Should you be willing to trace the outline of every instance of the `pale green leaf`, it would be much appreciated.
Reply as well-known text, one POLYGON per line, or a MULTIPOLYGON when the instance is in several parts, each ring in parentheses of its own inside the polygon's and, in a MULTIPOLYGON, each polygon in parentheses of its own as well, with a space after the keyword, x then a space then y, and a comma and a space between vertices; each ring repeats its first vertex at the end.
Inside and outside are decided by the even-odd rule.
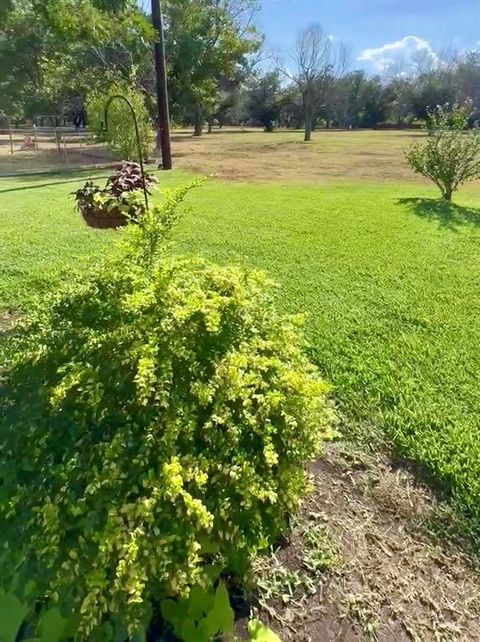
POLYGON ((26 606, 21 603, 15 596, 10 594, 0 593, 0 642, 14 642, 18 631, 23 621, 29 610, 26 606))
POLYGON ((247 627, 251 642, 281 642, 280 637, 270 629, 264 625, 261 621, 257 620, 249 620, 247 627))

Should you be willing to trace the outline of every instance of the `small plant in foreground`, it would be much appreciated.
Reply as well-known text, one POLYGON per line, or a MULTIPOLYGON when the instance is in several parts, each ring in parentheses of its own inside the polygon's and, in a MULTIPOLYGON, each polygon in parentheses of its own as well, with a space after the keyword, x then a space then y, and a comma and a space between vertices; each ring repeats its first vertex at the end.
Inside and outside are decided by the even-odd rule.
POLYGON ((23 600, 41 597, 64 614, 74 614, 78 640, 87 640, 118 623, 132 634, 141 627, 146 629, 159 602, 188 599, 195 587, 209 586, 208 568, 215 564, 223 572, 242 578, 256 552, 274 543, 309 486, 304 464, 315 455, 330 432, 331 414, 325 397, 328 389, 304 354, 299 319, 279 315, 272 304, 264 276, 235 268, 219 267, 194 259, 160 257, 165 228, 174 220, 177 200, 173 194, 157 212, 132 229, 120 258, 97 271, 83 287, 69 288, 31 315, 14 338, 14 356, 6 372, 0 399, 0 451, 2 455, 0 525, 6 555, 0 559, 1 580, 16 574, 16 592, 23 600))
MULTIPOLYGON (((162 604, 162 613, 165 623, 172 627, 177 639, 183 642, 208 642, 221 639, 225 642, 235 642, 237 638, 234 633, 234 613, 230 605, 228 590, 221 580, 216 586, 206 588, 198 586, 192 588, 188 597, 182 600, 165 600, 162 604)), ((76 618, 66 619, 57 608, 45 606, 34 614, 12 594, 0 593, 0 629, 2 642, 70 642, 76 634, 76 618)), ((105 622, 100 632, 89 642, 147 642, 146 628, 140 627, 131 638, 120 621, 105 622)), ((253 619, 248 622, 247 629, 251 642, 281 642, 279 637, 259 621, 253 619)))
POLYGON ((302 561, 305 568, 314 576, 333 569, 338 566, 340 559, 340 554, 338 546, 332 537, 332 535, 324 524, 309 524, 304 533, 302 538, 303 546, 303 557, 302 561))
POLYGON ((453 194, 463 183, 480 177, 480 134, 477 127, 468 130, 468 123, 471 110, 468 102, 465 107, 454 106, 452 111, 448 111, 446 106, 440 106, 429 112, 429 133, 423 142, 413 144, 407 152, 406 157, 408 162, 414 171, 428 178, 438 186, 445 201, 450 202, 453 194))

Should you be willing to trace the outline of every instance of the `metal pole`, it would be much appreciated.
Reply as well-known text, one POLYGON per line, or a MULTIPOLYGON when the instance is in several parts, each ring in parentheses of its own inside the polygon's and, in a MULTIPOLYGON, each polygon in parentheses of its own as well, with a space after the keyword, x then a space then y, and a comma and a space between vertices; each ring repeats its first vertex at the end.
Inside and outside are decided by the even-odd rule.
POLYGON ((149 206, 148 201, 148 194, 146 186, 142 151, 137 119, 135 111, 129 100, 124 96, 120 94, 116 94, 111 96, 106 103, 104 115, 105 115, 105 130, 108 131, 108 110, 113 100, 120 99, 126 103, 130 109, 133 117, 139 160, 139 162, 141 169, 143 188, 145 203, 147 210, 149 206))
POLYGON ((168 170, 172 169, 172 162, 170 136, 170 129, 167 78, 165 52, 163 18, 160 0, 151 0, 152 17, 152 21, 156 34, 156 38, 154 48, 154 52, 156 76, 156 87, 158 111, 158 122, 160 142, 162 153, 162 166, 164 170, 168 170))

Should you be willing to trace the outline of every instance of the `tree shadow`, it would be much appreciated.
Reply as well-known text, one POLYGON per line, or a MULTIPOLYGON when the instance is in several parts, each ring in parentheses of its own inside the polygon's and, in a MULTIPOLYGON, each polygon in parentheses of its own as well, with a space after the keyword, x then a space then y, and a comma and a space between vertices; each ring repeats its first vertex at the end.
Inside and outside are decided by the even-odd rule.
POLYGON ((480 209, 462 206, 452 203, 448 203, 440 199, 426 198, 416 198, 410 197, 398 199, 398 203, 406 206, 417 216, 431 220, 436 220, 443 227, 453 230, 466 225, 480 227, 480 209))

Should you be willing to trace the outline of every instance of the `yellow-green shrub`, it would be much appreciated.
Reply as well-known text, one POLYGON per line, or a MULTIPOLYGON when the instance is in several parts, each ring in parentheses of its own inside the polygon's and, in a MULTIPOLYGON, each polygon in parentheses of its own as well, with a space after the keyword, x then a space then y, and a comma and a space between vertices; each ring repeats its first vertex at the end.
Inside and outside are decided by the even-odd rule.
POLYGON ((121 268, 100 273, 84 286, 66 292, 30 318, 16 338, 15 357, 5 377, 0 422, 0 449, 3 465, 0 508, 0 528, 9 553, 0 568, 3 577, 18 564, 19 590, 25 586, 33 596, 46 595, 67 611, 79 614, 79 631, 86 638, 108 618, 119 616, 131 631, 150 618, 151 605, 169 596, 186 596, 191 586, 205 581, 205 566, 215 564, 225 571, 242 574, 256 552, 274 542, 307 488, 305 463, 316 454, 329 431, 330 413, 325 398, 327 387, 305 357, 298 319, 279 316, 272 306, 263 275, 184 258, 154 260, 147 268, 130 257, 121 268))

